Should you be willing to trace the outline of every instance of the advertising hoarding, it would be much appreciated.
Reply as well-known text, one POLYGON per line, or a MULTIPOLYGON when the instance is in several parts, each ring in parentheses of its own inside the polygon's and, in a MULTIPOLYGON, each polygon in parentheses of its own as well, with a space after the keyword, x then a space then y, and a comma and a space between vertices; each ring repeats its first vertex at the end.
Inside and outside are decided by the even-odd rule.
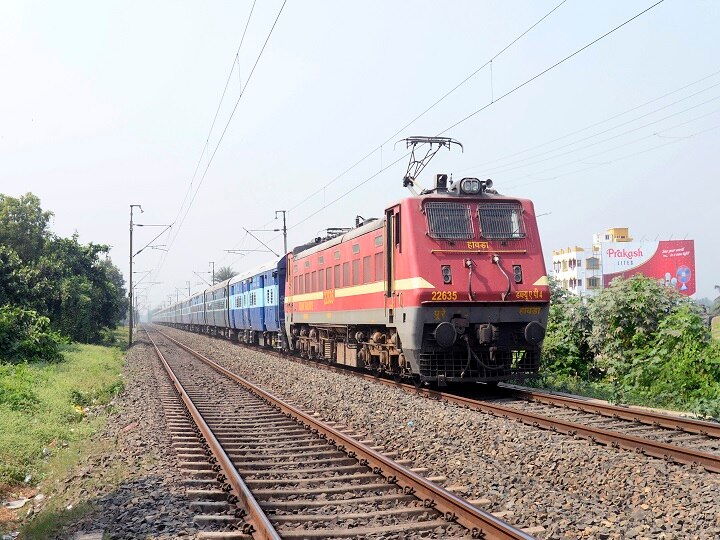
POLYGON ((603 278, 603 286, 608 287, 613 278, 620 277, 627 278, 636 274, 641 274, 658 280, 664 285, 675 289, 682 294, 689 296, 696 293, 694 240, 666 240, 650 242, 606 242, 601 244, 601 259, 603 278))

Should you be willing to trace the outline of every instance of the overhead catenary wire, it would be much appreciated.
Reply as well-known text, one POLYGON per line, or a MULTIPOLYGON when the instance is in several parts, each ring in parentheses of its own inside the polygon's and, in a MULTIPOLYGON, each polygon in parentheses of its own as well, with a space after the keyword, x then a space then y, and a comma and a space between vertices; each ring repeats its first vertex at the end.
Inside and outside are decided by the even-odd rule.
POLYGON ((561 136, 525 149, 459 170, 458 172, 462 172, 475 169, 529 152, 575 135, 603 124, 647 106, 663 99, 671 95, 675 94, 720 74, 720 69, 681 87, 671 91, 605 119, 591 124, 561 136))
POLYGON ((658 0, 656 3, 643 10, 627 20, 563 58, 557 62, 521 83, 517 85, 494 100, 457 121, 437 134, 438 136, 442 135, 461 124, 472 118, 481 112, 536 80, 592 46, 599 42, 664 2, 666 0, 658 0))
MULTIPOLYGON (((579 54, 627 25, 653 9, 664 2, 664 0, 658 0, 658 1, 596 38, 586 44, 543 70, 522 82, 503 94, 493 101, 480 108, 436 134, 440 136, 457 126, 469 120, 481 112, 528 85, 579 54)), ((331 201, 324 204, 319 210, 323 210, 340 200, 371 180, 375 178, 390 166, 387 166, 379 171, 366 178, 356 185, 331 201)), ((312 217, 317 214, 318 209, 310 215, 294 224, 291 229, 307 221, 312 217)), ((393 165, 408 155, 408 153, 389 165, 393 165)))
POLYGON ((238 64, 240 52, 254 11, 255 5, 257 0, 254 0, 244 28, 243 33, 232 63, 230 72, 229 73, 214 116, 207 136, 206 135, 204 146, 195 168, 189 184, 176 216, 172 223, 174 225, 179 218, 185 205, 188 195, 191 193, 194 182, 203 159, 206 154, 209 145, 209 141, 214 128, 234 70, 237 64, 238 73, 240 69, 238 64))
MULTIPOLYGON (((719 95, 695 105, 691 106, 671 114, 614 135, 588 144, 580 147, 569 150, 522 165, 516 165, 527 160, 522 160, 492 169, 483 170, 487 173, 498 174, 515 170, 545 162, 610 141, 674 117, 720 99, 719 95)), ((539 157, 568 147, 590 139, 598 135, 598 134, 580 140, 548 151, 533 157, 539 157)), ((607 130, 599 134, 603 134, 612 130, 607 130)))
POLYGON ((158 266, 157 273, 161 270, 167 258, 168 253, 172 248, 189 213, 200 189, 207 175, 207 173, 222 142, 232 120, 242 99, 270 39, 288 0, 284 0, 265 39, 261 49, 238 97, 221 133, 218 141, 212 153, 209 158, 201 177, 186 210, 181 219, 168 245, 168 250, 158 266))
MULTIPOLYGON (((153 273, 159 273, 162 269, 184 223, 215 156, 219 148, 241 100, 246 90, 270 39, 287 2, 284 0, 264 41, 263 45, 243 86, 226 123, 215 147, 208 160, 200 180, 183 215, 182 212, 186 196, 175 219, 171 225, 175 225, 180 220, 178 225, 169 241, 167 250, 163 254, 153 273), (182 219, 179 218, 182 213, 182 219)), ((197 170, 207 150, 208 141, 217 120, 219 110, 221 106, 241 48, 249 25, 251 16, 255 6, 254 1, 247 22, 229 75, 209 133, 195 172, 188 189, 192 191, 192 184, 197 174, 197 170)))
MULTIPOLYGON (((488 169, 483 169, 484 172, 507 171, 519 167, 508 168, 509 166, 521 163, 550 154, 589 140, 635 122, 690 99, 719 86, 719 82, 673 102, 665 105, 654 110, 600 131, 551 149, 488 169)), ((717 96, 698 104, 687 108, 659 119, 629 130, 623 132, 612 137, 601 140, 588 146, 607 141, 675 116, 711 102, 717 100, 717 96)), ((480 169, 483 166, 475 166, 468 168, 462 170, 464 171, 480 169)), ((534 163, 538 163, 558 156, 552 156, 534 163)), ((580 149, 570 151, 575 151, 580 149)))
MULTIPOLYGON (((699 116, 668 127, 663 128, 660 132, 654 132, 613 147, 591 154, 582 157, 582 158, 556 165, 539 171, 536 171, 532 174, 544 174, 577 163, 582 163, 587 160, 603 155, 618 149, 625 148, 630 145, 652 138, 657 137, 663 138, 661 132, 679 128, 688 124, 707 118, 720 112, 720 109, 716 109, 699 116)), ((602 165, 612 163, 612 160, 607 162, 592 164, 590 165, 602 165)), ((692 138, 694 135, 692 134, 688 136, 678 137, 680 139, 692 138)), ((525 177, 532 176, 529 174, 524 174, 525 177)), ((561 175, 555 175, 553 179, 561 175)), ((506 181, 512 181, 512 179, 506 179, 506 181)))
POLYGON ((423 111, 401 127, 383 141, 380 145, 376 146, 366 154, 331 180, 318 189, 307 196, 288 210, 293 211, 310 199, 319 194, 376 153, 386 144, 392 141, 403 131, 411 126, 460 88, 467 83, 486 67, 508 50, 568 1, 563 0, 545 14, 507 44, 503 48, 444 94, 423 111))
POLYGON ((720 123, 705 129, 692 133, 681 138, 673 139, 658 145, 622 156, 618 157, 606 162, 593 164, 581 169, 556 175, 550 178, 546 178, 508 186, 507 189, 513 189, 530 185, 552 181, 565 176, 573 175, 627 159, 671 145, 680 143, 697 136, 720 128, 720 123))
POLYGON ((174 243, 205 179, 208 171, 223 140, 229 126, 242 99, 269 41, 288 0, 284 0, 272 25, 245 83, 238 97, 221 133, 218 141, 206 165, 202 175, 185 212, 180 222, 168 248, 169 250, 174 243))
MULTIPOLYGON (((468 75, 461 81, 445 93, 428 107, 383 141, 380 145, 375 147, 325 184, 299 201, 288 209, 288 213, 295 210, 314 197, 322 193, 328 188, 375 154, 379 151, 382 153, 382 147, 392 140, 404 130, 412 125, 473 78, 486 67, 488 66, 534 29, 563 5, 568 0, 562 0, 549 11, 513 39, 499 51, 468 75)), ((381 171, 386 169, 381 162, 381 171)), ((268 226, 272 221, 268 221, 263 227, 268 226)), ((230 264, 234 264, 239 259, 236 259, 230 264)))

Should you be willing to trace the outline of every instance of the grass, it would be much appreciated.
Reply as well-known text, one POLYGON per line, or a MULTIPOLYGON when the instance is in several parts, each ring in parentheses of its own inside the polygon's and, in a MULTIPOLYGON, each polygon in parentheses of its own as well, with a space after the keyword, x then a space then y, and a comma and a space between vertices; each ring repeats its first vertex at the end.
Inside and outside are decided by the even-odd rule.
POLYGON ((128 330, 118 329, 117 342, 113 347, 76 344, 63 346, 64 361, 50 364, 28 364, 16 366, 0 365, 0 491, 25 483, 34 484, 47 477, 69 469, 82 457, 84 441, 102 426, 104 418, 99 412, 101 406, 106 404, 124 388, 120 376, 123 360, 122 344, 128 330))

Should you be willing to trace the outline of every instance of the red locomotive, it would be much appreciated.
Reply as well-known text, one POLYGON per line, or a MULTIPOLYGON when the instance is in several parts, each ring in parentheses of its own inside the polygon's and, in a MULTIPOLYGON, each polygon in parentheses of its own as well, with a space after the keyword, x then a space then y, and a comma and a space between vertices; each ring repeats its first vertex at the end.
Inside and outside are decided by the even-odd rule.
POLYGON ((287 256, 284 307, 288 347, 304 356, 413 379, 419 383, 495 382, 537 373, 549 309, 549 289, 533 204, 528 200, 502 196, 491 190, 492 181, 467 178, 449 184, 447 175, 437 175, 435 188, 416 193, 416 177, 438 149, 457 142, 450 139, 419 137, 407 139, 414 152, 404 182, 415 194, 388 207, 382 219, 366 221, 356 228, 308 245, 297 247, 287 256), (422 160, 415 160, 414 151, 418 144, 429 144, 431 149, 422 160))

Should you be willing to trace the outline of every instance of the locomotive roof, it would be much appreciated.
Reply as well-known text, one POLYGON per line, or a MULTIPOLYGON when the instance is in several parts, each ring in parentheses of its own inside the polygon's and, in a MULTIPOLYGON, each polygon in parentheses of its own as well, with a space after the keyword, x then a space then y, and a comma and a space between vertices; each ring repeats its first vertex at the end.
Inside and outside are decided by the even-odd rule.
POLYGON ((382 227, 385 221, 385 217, 378 219, 374 219, 366 223, 343 234, 332 238, 324 242, 314 244, 306 249, 293 254, 296 260, 303 258, 323 250, 360 236, 378 229, 382 227))

